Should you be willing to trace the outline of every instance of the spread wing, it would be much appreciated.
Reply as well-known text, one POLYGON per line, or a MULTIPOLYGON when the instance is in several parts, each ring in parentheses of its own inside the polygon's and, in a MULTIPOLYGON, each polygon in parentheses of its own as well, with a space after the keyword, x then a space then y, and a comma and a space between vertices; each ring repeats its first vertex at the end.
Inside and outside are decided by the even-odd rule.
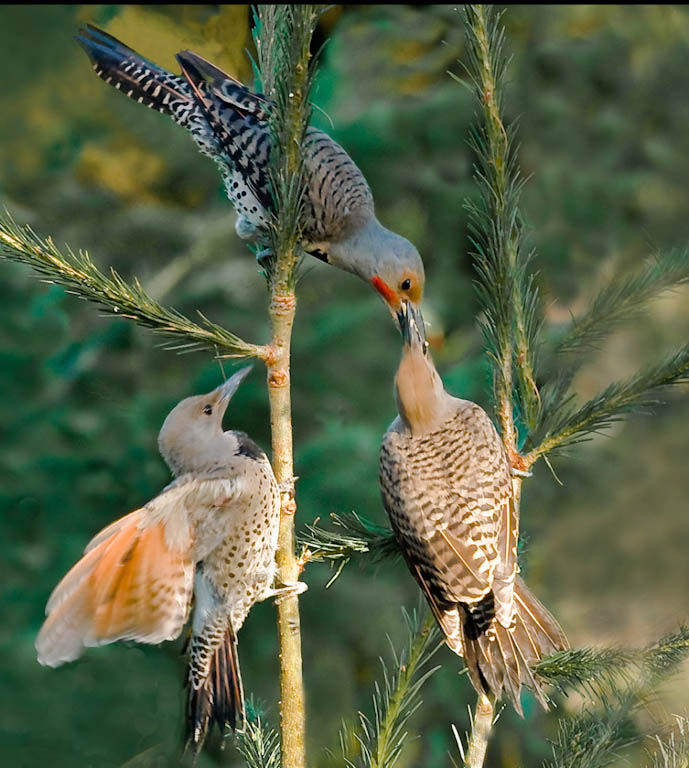
POLYGON ((52 667, 77 658, 85 647, 101 645, 124 639, 154 644, 177 637, 186 622, 191 604, 195 560, 199 559, 195 550, 195 517, 234 498, 239 489, 233 480, 184 476, 170 485, 146 505, 111 524, 93 538, 86 548, 84 555, 55 588, 46 606, 46 619, 35 642, 39 661, 52 667))

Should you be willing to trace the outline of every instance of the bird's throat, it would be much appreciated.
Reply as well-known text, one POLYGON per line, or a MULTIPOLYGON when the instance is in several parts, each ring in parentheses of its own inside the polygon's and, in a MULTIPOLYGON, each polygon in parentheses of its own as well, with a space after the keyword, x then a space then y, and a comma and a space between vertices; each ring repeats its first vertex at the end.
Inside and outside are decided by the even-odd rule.
POLYGON ((424 434, 436 428, 444 420, 444 391, 432 361, 419 350, 405 348, 395 380, 399 412, 402 419, 413 434, 424 434))

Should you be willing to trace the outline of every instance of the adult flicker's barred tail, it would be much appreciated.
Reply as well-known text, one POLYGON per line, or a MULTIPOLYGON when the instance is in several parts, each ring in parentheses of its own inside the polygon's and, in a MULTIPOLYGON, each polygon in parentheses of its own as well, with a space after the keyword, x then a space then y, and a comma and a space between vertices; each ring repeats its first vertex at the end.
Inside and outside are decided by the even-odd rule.
MULTIPOLYGON (((189 132, 202 152, 213 159, 221 171, 227 193, 238 214, 236 230, 241 238, 268 245, 268 223, 274 209, 269 177, 271 137, 268 121, 273 104, 265 97, 252 91, 201 57, 189 51, 181 51, 177 56, 183 75, 175 75, 148 61, 107 33, 89 25, 76 37, 91 59, 97 75, 131 98, 170 117, 189 132)), ((424 283, 423 263, 415 247, 406 239, 384 228, 376 219, 372 195, 364 176, 341 146, 319 129, 308 128, 305 140, 305 190, 302 229, 305 250, 335 266, 355 274, 373 285, 395 314, 403 300, 418 305, 422 298, 424 283)))
POLYGON ((273 589, 280 508, 279 490, 269 462, 262 450, 242 432, 222 431, 222 419, 230 399, 249 369, 245 367, 211 393, 185 399, 168 414, 159 436, 159 449, 176 479, 151 501, 105 528, 89 543, 81 560, 71 569, 54 590, 46 606, 47 617, 35 641, 39 663, 53 667, 78 658, 84 648, 124 640, 155 644, 178 637, 194 604, 191 635, 188 646, 187 740, 198 750, 214 721, 221 730, 243 726, 244 704, 237 649, 237 635, 253 603, 282 593, 303 591, 302 583, 273 589))
POLYGON ((401 326, 405 340, 402 358, 395 380, 399 414, 384 437, 381 449, 379 474, 384 505, 409 568, 422 590, 451 650, 464 657, 474 688, 498 696, 504 690, 520 714, 520 686, 529 686, 545 708, 547 699, 532 668, 542 657, 567 647, 567 641, 557 622, 518 577, 517 546, 519 523, 512 493, 511 471, 505 449, 489 417, 477 404, 448 395, 431 360, 419 327, 422 321, 413 308, 401 313, 401 326))

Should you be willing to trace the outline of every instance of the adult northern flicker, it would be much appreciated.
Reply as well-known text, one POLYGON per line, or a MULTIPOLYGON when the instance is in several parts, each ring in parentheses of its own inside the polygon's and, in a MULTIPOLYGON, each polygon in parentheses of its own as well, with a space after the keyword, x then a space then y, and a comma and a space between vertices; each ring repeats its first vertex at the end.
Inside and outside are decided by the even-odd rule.
POLYGON ((513 498, 510 466, 503 444, 487 414, 477 404, 448 395, 430 357, 420 329, 420 315, 404 308, 399 317, 405 344, 395 381, 399 415, 388 429, 381 447, 379 473, 383 502, 408 566, 422 590, 451 650, 464 657, 475 690, 499 696, 503 689, 521 715, 520 686, 530 687, 545 708, 547 700, 531 667, 544 656, 569 646, 556 620, 531 593, 518 575, 517 554, 518 520, 513 498))
MULTIPOLYGON (((186 50, 176 54, 184 76, 173 74, 144 59, 115 38, 90 25, 76 37, 91 59, 97 75, 133 99, 172 118, 175 122, 188 130, 201 151, 213 159, 221 171, 228 196, 238 212, 236 231, 241 238, 267 245, 267 226, 273 207, 269 178, 271 142, 268 120, 272 104, 196 54, 186 50)), ((305 250, 331 264, 356 275, 373 285, 394 314, 399 310, 401 301, 411 301, 416 307, 421 302, 424 285, 424 267, 417 250, 409 241, 382 226, 375 215, 372 195, 364 176, 342 147, 322 131, 309 127, 305 142, 305 204, 302 224, 305 250)))
POLYGON ((187 620, 194 598, 194 612, 188 649, 187 700, 186 708, 188 740, 200 749, 210 724, 242 726, 244 714, 243 693, 237 650, 237 635, 253 603, 284 593, 304 591, 303 583, 274 589, 280 502, 278 486, 266 455, 244 432, 222 430, 222 419, 230 399, 250 368, 243 368, 211 393, 184 399, 168 415, 159 434, 159 449, 176 479, 146 505, 104 528, 87 546, 84 555, 55 588, 46 606, 47 617, 35 641, 39 663, 53 667, 77 658, 85 648, 127 639, 154 645, 178 637, 187 620))

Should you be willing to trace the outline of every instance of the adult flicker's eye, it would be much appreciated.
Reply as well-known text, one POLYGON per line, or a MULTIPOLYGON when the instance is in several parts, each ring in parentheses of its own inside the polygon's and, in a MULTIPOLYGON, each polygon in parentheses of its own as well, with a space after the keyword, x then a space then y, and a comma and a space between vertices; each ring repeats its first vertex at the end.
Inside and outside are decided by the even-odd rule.
POLYGON ((401 283, 401 290, 406 291, 408 291, 411 287, 411 280, 408 278, 401 283))
POLYGON ((204 406, 203 410, 204 414, 209 415, 213 414, 213 410, 212 405, 208 404, 204 406))

